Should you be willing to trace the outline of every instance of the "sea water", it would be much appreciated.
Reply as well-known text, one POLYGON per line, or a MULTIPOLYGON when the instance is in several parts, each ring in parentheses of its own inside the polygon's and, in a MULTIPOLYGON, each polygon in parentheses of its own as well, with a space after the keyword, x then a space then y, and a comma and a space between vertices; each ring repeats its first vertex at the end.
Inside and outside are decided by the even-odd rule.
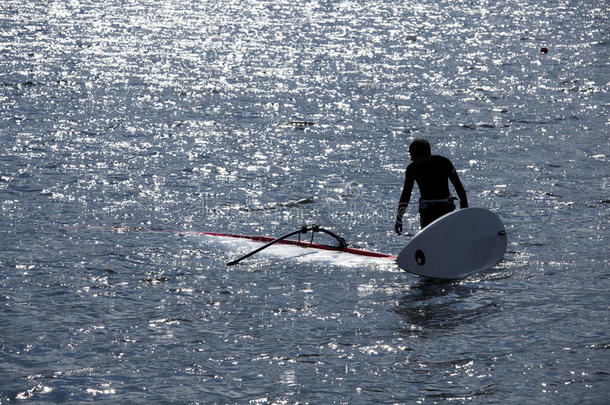
POLYGON ((526 403, 599 404, 608 402, 610 381, 608 222, 610 209, 609 76, 610 17, 606 1, 258 0, 197 1, 193 0, 2 0, 0 14, 0 403, 26 402, 179 403, 526 403), (335 231, 356 247, 396 254, 419 229, 415 203, 406 210, 404 236, 393 234, 394 217, 403 182, 409 142, 422 136, 430 141, 434 152, 451 158, 467 190, 471 206, 495 210, 506 224, 509 244, 503 263, 462 281, 439 283, 405 273, 393 263, 285 247, 251 257, 235 268, 224 264, 253 248, 251 244, 171 231, 207 231, 278 236, 314 222, 335 231))

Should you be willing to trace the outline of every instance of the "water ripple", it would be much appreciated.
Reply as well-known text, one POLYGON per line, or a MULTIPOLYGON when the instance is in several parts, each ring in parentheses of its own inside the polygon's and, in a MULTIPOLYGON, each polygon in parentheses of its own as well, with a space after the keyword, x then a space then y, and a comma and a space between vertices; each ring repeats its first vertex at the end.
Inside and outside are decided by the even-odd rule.
MULTIPOLYGON (((607 318, 608 242, 608 11, 602 1, 450 2, 227 0, 222 2, 173 0, 36 2, 5 0, 0 7, 0 240, 0 366, 3 371, 0 401, 211 402, 411 403, 420 401, 541 402, 603 401, 607 382, 607 318), (245 245, 225 244, 190 233, 145 231, 167 229, 279 235, 314 222, 336 230, 360 248, 397 253, 407 240, 393 236, 391 227, 407 161, 406 145, 416 136, 430 139, 435 151, 452 158, 468 191, 471 205, 495 209, 506 223, 510 244, 504 263, 489 271, 455 283, 430 283, 405 274, 392 265, 280 250, 251 260, 246 267, 228 268, 224 263, 245 245), (109 231, 113 224, 141 231, 109 231)), ((410 207, 404 226, 411 237, 418 227, 416 208, 410 207)))

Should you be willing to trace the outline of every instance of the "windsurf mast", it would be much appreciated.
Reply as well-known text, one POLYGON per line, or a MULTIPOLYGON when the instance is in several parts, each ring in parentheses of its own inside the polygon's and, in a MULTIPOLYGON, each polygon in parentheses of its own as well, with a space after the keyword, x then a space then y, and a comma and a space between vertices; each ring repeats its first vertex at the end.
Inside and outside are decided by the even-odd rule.
POLYGON ((318 225, 314 224, 309 226, 305 225, 300 229, 281 236, 258 248, 234 260, 227 263, 227 266, 235 265, 247 258, 283 240, 295 235, 299 235, 299 243, 300 241, 301 235, 311 231, 311 239, 310 244, 313 244, 313 240, 316 232, 324 233, 338 240, 339 246, 336 248, 341 250, 346 249, 348 245, 346 241, 343 237, 339 236, 333 232, 323 228, 318 225))

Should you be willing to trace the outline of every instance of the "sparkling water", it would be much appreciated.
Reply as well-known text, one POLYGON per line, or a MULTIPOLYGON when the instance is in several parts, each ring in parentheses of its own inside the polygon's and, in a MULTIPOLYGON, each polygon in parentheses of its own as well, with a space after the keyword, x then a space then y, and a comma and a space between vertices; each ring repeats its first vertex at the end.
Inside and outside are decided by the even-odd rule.
POLYGON ((221 1, 171 0, 2 0, 0 14, 0 403, 28 402, 187 403, 523 403, 600 404, 608 401, 610 378, 608 224, 610 216, 609 65, 610 17, 606 1, 539 1, 225 0, 221 1), (457 282, 429 282, 401 270, 392 262, 283 246, 255 256, 232 268, 224 264, 253 248, 253 243, 197 235, 198 230, 276 236, 315 222, 342 235, 355 247, 396 254, 418 230, 417 207, 411 203, 405 216, 405 236, 395 236, 393 226, 412 139, 427 137, 435 153, 449 157, 458 170, 472 206, 492 209, 505 221, 509 242, 504 261, 490 270, 457 282))

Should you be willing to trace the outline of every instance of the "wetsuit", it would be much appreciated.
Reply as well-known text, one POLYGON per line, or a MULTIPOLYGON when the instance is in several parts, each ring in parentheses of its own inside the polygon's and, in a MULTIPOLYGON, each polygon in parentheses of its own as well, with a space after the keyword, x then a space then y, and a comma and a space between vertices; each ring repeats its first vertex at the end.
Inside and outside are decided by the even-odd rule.
POLYGON ((404 185, 399 204, 397 219, 397 223, 402 223, 402 217, 409 203, 414 183, 417 182, 421 197, 419 206, 420 224, 422 229, 441 216, 454 210, 455 206, 449 192, 448 179, 452 183, 458 195, 461 209, 468 206, 466 193, 455 169, 449 159, 438 155, 431 155, 427 160, 419 162, 412 162, 406 169, 404 185))

